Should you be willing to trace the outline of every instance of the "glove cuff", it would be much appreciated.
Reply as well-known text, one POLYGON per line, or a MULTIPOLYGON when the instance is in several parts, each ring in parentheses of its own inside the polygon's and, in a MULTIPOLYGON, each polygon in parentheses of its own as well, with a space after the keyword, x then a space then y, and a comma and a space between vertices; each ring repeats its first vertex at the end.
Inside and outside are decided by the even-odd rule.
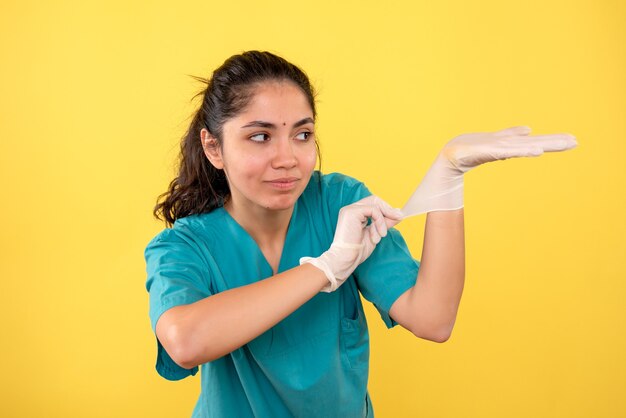
POLYGON ((348 278, 360 263, 361 254, 365 246, 362 244, 353 244, 341 242, 334 242, 328 250, 316 258, 308 257, 303 257, 299 259, 300 265, 308 262, 324 272, 330 284, 326 286, 320 291, 325 292, 333 292, 348 278), (349 254, 352 252, 357 252, 354 254, 349 254))
POLYGON ((339 287, 337 279, 327 263, 322 259, 323 255, 317 258, 309 257, 304 257, 300 258, 299 263, 301 265, 305 263, 311 264, 323 272, 326 276, 330 284, 321 289, 321 292, 325 292, 329 293, 334 291, 339 287))
POLYGON ((406 205, 402 208, 402 212, 408 217, 428 212, 454 210, 464 207, 464 177, 463 173, 451 167, 451 163, 441 156, 438 156, 418 187, 408 201, 406 205))

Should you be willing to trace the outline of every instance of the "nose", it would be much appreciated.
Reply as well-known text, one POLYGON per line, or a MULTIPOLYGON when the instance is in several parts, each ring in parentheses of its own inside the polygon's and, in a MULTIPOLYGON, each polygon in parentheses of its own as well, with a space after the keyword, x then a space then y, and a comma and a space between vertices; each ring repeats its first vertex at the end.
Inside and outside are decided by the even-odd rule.
POLYGON ((274 141, 275 149, 274 155, 272 161, 272 168, 276 169, 285 168, 292 168, 297 165, 297 161, 296 155, 293 148, 293 145, 289 138, 281 138, 274 141))

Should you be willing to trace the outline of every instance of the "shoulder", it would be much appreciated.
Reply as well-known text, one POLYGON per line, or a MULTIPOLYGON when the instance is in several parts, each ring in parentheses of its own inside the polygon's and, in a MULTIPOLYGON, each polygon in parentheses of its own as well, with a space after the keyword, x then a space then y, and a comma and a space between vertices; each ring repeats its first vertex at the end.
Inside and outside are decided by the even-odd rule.
POLYGON ((335 172, 327 174, 323 174, 319 171, 315 171, 312 176, 305 193, 314 194, 321 194, 324 199, 344 201, 345 200, 353 200, 346 203, 348 204, 367 196, 371 194, 364 183, 355 178, 341 173, 335 172))
POLYGON ((336 188, 348 187, 352 187, 364 184, 357 179, 342 173, 336 172, 324 174, 316 170, 312 175, 310 183, 316 183, 320 184, 325 187, 336 188))
POLYGON ((312 176, 307 187, 299 200, 299 213, 306 213, 315 218, 317 223, 327 223, 333 232, 335 229, 339 211, 343 207, 349 205, 372 194, 362 182, 352 177, 339 173, 323 174, 316 170, 312 176))
POLYGON ((214 210, 208 213, 196 215, 192 215, 182 218, 177 219, 172 227, 164 229, 151 239, 147 245, 146 250, 146 254, 152 251, 168 248, 179 247, 198 250, 207 241, 207 237, 214 235, 213 230, 220 225, 220 210, 214 210))

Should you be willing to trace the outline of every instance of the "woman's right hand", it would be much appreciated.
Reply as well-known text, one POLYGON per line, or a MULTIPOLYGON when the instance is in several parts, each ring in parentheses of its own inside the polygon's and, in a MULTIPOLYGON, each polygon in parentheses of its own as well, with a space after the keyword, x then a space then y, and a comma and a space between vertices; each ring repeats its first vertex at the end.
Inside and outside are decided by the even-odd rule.
POLYGON ((399 209, 395 209, 378 197, 372 195, 342 208, 339 213, 337 226, 331 247, 318 258, 304 257, 300 259, 300 263, 309 262, 324 272, 330 283, 322 291, 331 292, 337 289, 352 273, 358 266, 369 257, 381 239, 387 235, 387 230, 400 222, 403 216, 399 209))

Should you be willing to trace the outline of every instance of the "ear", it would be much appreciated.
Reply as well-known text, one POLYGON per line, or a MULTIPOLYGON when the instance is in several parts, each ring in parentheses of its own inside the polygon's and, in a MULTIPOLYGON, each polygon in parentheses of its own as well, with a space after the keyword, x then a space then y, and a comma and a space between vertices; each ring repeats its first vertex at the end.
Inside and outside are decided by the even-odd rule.
POLYGON ((221 150, 218 142, 216 138, 209 133, 207 129, 203 128, 200 133, 202 146, 204 151, 205 155, 211 163, 216 169, 223 169, 224 167, 221 150))

